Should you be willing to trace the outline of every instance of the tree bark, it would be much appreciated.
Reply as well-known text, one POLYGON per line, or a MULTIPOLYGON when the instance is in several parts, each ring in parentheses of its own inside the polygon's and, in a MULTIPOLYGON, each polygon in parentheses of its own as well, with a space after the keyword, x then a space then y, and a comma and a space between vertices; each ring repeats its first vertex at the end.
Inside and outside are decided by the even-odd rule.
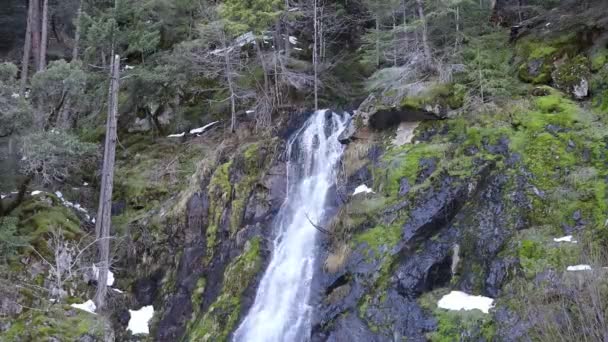
POLYGON ((39 57, 38 71, 43 71, 46 67, 46 59, 48 40, 48 0, 43 0, 42 16, 41 25, 42 25, 41 30, 40 56, 39 57))
POLYGON ((76 24, 75 22, 76 28, 74 40, 74 45, 72 53, 72 60, 78 60, 79 56, 79 47, 81 32, 82 9, 82 0, 81 0, 79 4, 77 15, 76 24))
POLYGON ((236 101, 234 87, 232 77, 232 71, 230 59, 230 52, 227 46, 226 37, 224 32, 222 30, 221 34, 221 38, 224 52, 224 59, 226 79, 227 81, 230 93, 231 115, 231 133, 234 133, 236 130, 236 101))
POLYGON ((40 32, 41 27, 40 8, 40 0, 33 0, 32 3, 32 49, 32 53, 34 60, 34 67, 37 72, 40 64, 40 43, 41 39, 40 35, 41 31, 40 32))
POLYGON ((318 29, 317 6, 317 0, 313 0, 314 2, 313 10, 314 10, 313 18, 314 34, 313 59, 314 83, 314 102, 315 110, 318 110, 318 29))
POLYGON ((120 56, 114 55, 111 64, 111 74, 108 98, 108 115, 106 127, 106 134, 100 196, 96 225, 96 237, 98 241, 98 250, 100 260, 98 264, 97 288, 94 299, 96 305, 99 310, 103 310, 105 306, 105 299, 107 291, 107 278, 110 258, 109 257, 111 218, 111 205, 113 184, 115 157, 115 152, 117 140, 117 122, 118 100, 120 73, 120 56))
POLYGON ((422 40, 424 56, 426 65, 430 67, 432 58, 431 51, 428 40, 428 32, 427 23, 424 11, 423 0, 416 0, 419 17, 421 21, 422 27, 422 40))
POLYGON ((30 56, 32 44, 31 37, 32 39, 33 9, 34 0, 29 0, 27 19, 27 24, 23 55, 21 70, 20 96, 24 96, 27 83, 28 73, 30 60, 30 56))

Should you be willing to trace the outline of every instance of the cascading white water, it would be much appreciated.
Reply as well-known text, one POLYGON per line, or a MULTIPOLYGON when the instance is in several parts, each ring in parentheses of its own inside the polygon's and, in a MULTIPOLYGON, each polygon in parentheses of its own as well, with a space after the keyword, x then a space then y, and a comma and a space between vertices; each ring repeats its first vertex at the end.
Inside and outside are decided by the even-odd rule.
POLYGON ((234 335, 234 342, 264 342, 305 341, 310 339, 311 306, 309 304, 310 291, 316 252, 316 242, 317 230, 310 222, 320 222, 325 212, 325 203, 329 188, 335 183, 337 164, 344 149, 337 137, 343 129, 348 118, 346 114, 342 116, 324 110, 315 112, 291 138, 288 145, 287 197, 275 222, 275 237, 271 260, 258 288, 254 304, 234 335))

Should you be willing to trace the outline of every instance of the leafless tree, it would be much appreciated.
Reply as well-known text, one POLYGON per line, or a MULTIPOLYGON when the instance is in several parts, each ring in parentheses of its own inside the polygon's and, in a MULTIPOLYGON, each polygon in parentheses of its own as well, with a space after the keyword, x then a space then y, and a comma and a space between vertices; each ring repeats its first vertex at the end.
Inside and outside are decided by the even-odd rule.
POLYGON ((48 41, 48 0, 43 0, 42 14, 41 23, 41 38, 39 55, 39 63, 37 66, 37 71, 43 71, 46 67, 46 57, 48 41))
POLYGON ((425 60, 426 66, 431 66, 432 56, 430 47, 428 39, 428 27, 426 18, 424 10, 424 0, 416 0, 418 13, 422 28, 422 41, 425 60))
POLYGON ((79 57, 79 48, 81 32, 82 20, 82 0, 80 0, 78 9, 77 13, 76 24, 75 22, 76 28, 74 40, 74 44, 72 54, 72 60, 77 60, 79 57))
POLYGON ((96 224, 96 237, 98 241, 99 261, 98 265, 99 273, 97 284, 97 289, 94 300, 97 307, 103 309, 105 305, 105 299, 107 291, 107 281, 110 253, 111 204, 112 196, 116 145, 117 141, 117 126, 118 98, 120 75, 120 55, 114 55, 111 64, 111 75, 108 99, 108 113, 102 173, 102 178, 98 212, 96 224))
POLYGON ((33 16, 33 12, 34 4, 35 0, 29 0, 28 10, 27 17, 27 24, 26 33, 23 51, 23 56, 21 68, 21 77, 20 92, 20 96, 24 97, 25 90, 27 83, 29 66, 30 60, 30 56, 32 48, 32 38, 33 16))
POLYGON ((89 235, 82 236, 77 242, 66 238, 62 230, 54 227, 50 232, 50 236, 46 243, 48 251, 52 253, 52 258, 47 258, 38 250, 32 246, 29 246, 43 263, 49 268, 49 277, 53 286, 48 290, 51 297, 57 300, 60 300, 67 295, 65 288, 66 283, 86 273, 91 271, 92 268, 89 263, 82 260, 90 256, 90 253, 95 244, 99 243, 99 239, 91 240, 89 235))

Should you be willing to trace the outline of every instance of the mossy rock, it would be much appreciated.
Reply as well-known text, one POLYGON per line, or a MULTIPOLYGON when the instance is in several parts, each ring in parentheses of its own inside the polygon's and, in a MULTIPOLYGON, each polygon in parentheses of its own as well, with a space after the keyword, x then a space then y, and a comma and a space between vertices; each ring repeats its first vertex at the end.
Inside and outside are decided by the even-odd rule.
POLYGON ((224 273, 223 286, 221 292, 214 302, 205 313, 190 325, 187 334, 187 340, 194 341, 227 341, 230 333, 234 328, 238 321, 241 310, 241 297, 245 291, 251 284, 253 280, 260 270, 262 262, 260 237, 254 239, 246 243, 243 253, 232 261, 224 273))
POLYGON ((103 320, 93 314, 66 306, 57 305, 52 307, 49 311, 30 310, 22 314, 17 318, 5 322, 11 324, 7 330, 0 332, 0 340, 8 342, 37 341, 48 341, 52 340, 65 341, 77 341, 81 338, 87 336, 93 341, 103 341, 104 333, 104 325, 103 320))
POLYGON ((397 125, 401 122, 410 121, 436 120, 445 118, 452 111, 463 106, 466 90, 463 85, 441 83, 437 81, 428 81, 404 85, 397 89, 391 89, 380 94, 372 94, 361 105, 358 110, 363 114, 364 122, 373 128, 382 130, 397 125))
POLYGON ((558 88, 570 94, 574 95, 574 98, 581 99, 587 96, 589 91, 589 82, 591 75, 588 59, 581 55, 579 55, 574 58, 567 60, 558 66, 552 73, 552 77, 555 84, 558 88))
POLYGON ((566 34, 554 39, 544 40, 534 37, 525 38, 517 42, 515 50, 517 60, 519 60, 518 67, 518 75, 520 79, 526 82, 536 84, 547 84, 553 79, 551 75, 554 69, 553 63, 559 58, 567 54, 574 55, 578 52, 578 48, 576 44, 576 35, 570 34, 566 34))
POLYGON ((600 70, 607 64, 608 64, 608 48, 604 48, 596 50, 592 53, 590 57, 590 61, 591 71, 596 72, 600 70))

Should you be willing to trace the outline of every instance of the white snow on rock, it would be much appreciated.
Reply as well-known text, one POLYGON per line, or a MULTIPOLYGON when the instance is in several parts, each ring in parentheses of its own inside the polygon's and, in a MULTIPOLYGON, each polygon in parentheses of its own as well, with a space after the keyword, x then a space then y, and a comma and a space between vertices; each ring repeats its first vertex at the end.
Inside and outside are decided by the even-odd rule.
POLYGON ((297 44, 298 40, 296 37, 292 36, 289 37, 289 42, 294 45, 297 44))
POLYGON ((248 110, 247 109, 246 114, 251 114, 255 113, 255 110, 248 110))
POLYGON ((154 312, 153 306, 145 306, 138 310, 129 310, 131 317, 128 324, 127 330, 129 330, 134 334, 148 334, 149 330, 148 323, 153 316, 154 312))
POLYGON ((185 134, 185 132, 181 132, 183 133, 176 134, 172 134, 167 136, 167 137, 172 138, 176 138, 183 137, 185 134))
POLYGON ((42 192, 43 191, 36 190, 31 192, 31 196, 35 196, 41 194, 42 192))
POLYGON ((592 268, 590 265, 583 264, 579 265, 568 266, 566 271, 585 271, 592 270, 592 268))
POLYGON ((96 305, 95 304, 92 300, 89 300, 81 304, 71 304, 71 307, 85 311, 89 312, 90 313, 95 314, 96 309, 96 305))
POLYGON ((361 193, 373 193, 375 192, 364 184, 360 184, 354 191, 353 196, 358 194, 361 193))
POLYGON ((55 194, 58 198, 63 199, 63 195, 60 191, 56 191, 55 194))
POLYGON ((83 186, 87 186, 90 184, 86 182, 85 183, 84 181, 83 186))
POLYGON ((444 296, 439 300, 438 305, 439 308, 458 311, 459 310, 471 310, 478 309, 484 313, 488 313, 490 308, 494 307, 494 299, 487 297, 470 295, 466 293, 459 291, 453 291, 448 294, 444 296))
POLYGON ((577 241, 575 240, 573 240, 573 236, 572 235, 568 235, 563 237, 557 238, 553 238, 554 242, 562 242, 577 243, 577 241))
POLYGON ((10 96, 13 98, 18 98, 21 96, 17 93, 14 93, 10 96))
MULTIPOLYGON (((112 286, 115 280, 114 273, 109 270, 108 269, 107 280, 107 286, 112 286)), ((98 279, 99 274, 99 270, 94 264, 92 267, 93 275, 95 279, 98 279)))
POLYGON ((303 51, 303 49, 301 48, 296 48, 298 47, 294 48, 294 50, 299 51, 303 51))
POLYGON ((112 290, 120 294, 122 294, 125 292, 121 290, 116 288, 111 288, 112 290))
POLYGON ((125 66, 125 70, 133 70, 135 67, 134 66, 126 65, 125 66))
POLYGON ((189 134, 198 134, 202 133, 207 129, 212 126, 218 123, 220 121, 216 121, 211 123, 210 123, 202 127, 190 130, 189 134))

